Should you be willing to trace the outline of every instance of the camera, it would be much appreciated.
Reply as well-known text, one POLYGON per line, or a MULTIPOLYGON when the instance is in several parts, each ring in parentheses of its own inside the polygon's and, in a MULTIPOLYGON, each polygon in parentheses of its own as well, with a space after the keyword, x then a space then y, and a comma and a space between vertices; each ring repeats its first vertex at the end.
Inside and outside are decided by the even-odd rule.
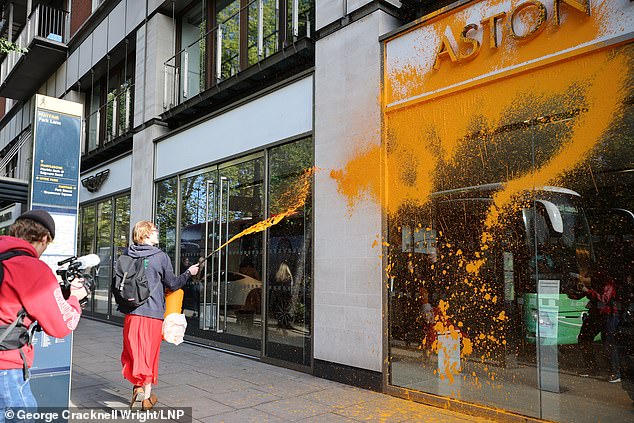
POLYGON ((56 270, 56 274, 62 278, 59 282, 64 298, 69 299, 71 288, 71 283, 78 279, 83 279, 83 285, 89 295, 80 301, 80 305, 83 309, 88 302, 88 298, 94 289, 94 279, 86 270, 90 268, 99 265, 101 259, 95 253, 79 257, 73 256, 56 263, 61 267, 56 270))
POLYGON ((560 284, 561 293, 566 294, 569 298, 574 300, 578 300, 585 297, 585 294, 582 289, 584 285, 582 281, 579 273, 571 272, 561 274, 560 279, 561 286, 560 284))

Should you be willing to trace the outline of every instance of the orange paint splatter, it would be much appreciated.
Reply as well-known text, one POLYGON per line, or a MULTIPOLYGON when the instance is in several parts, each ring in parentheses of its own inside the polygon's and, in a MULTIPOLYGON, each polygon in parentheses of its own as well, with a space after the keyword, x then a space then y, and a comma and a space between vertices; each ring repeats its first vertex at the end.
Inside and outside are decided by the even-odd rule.
MULTIPOLYGON (((351 210, 359 200, 371 199, 381 205, 388 218, 398 223, 398 236, 383 245, 387 250, 386 274, 392 283, 402 277, 407 305, 415 301, 406 295, 426 284, 437 284, 440 291, 449 286, 459 293, 446 292, 446 300, 440 300, 434 316, 433 331, 460 340, 462 358, 475 354, 484 362, 492 361, 507 343, 504 334, 510 319, 503 310, 505 297, 498 297, 501 288, 487 279, 491 264, 487 261, 513 208, 522 196, 542 186, 565 184, 561 181, 585 164, 599 149, 606 132, 622 115, 634 49, 620 48, 599 50, 510 70, 501 76, 488 73, 552 54, 595 38, 606 30, 601 16, 610 15, 608 1, 592 11, 591 18, 564 5, 561 25, 557 27, 550 16, 544 31, 531 41, 520 42, 504 36, 504 44, 495 50, 483 45, 477 58, 459 65, 444 60, 438 72, 424 66, 408 65, 397 71, 385 74, 383 143, 379 146, 360 147, 343 168, 334 170, 330 174, 351 210), (474 236, 473 248, 455 249, 450 243, 434 245, 434 253, 423 253, 419 264, 411 251, 400 251, 405 227, 401 214, 411 213, 418 221, 441 197, 438 192, 486 184, 499 184, 497 189, 482 195, 488 201, 483 208, 484 230, 474 236), (416 272, 417 265, 433 270, 434 276, 426 279, 416 272), (549 116, 565 115, 547 130, 549 116), (519 154, 535 148, 540 157, 519 154), (420 95, 403 105, 392 103, 420 95), (443 92, 435 92, 453 85, 460 85, 443 92), (475 82, 462 83, 473 78, 481 78, 475 82), (523 162, 514 167, 512 161, 523 162)), ((469 2, 447 18, 441 17, 424 24, 437 33, 451 32, 456 38, 467 22, 467 8, 477 5, 484 10, 500 4, 499 0, 469 2)), ((452 384, 459 369, 455 365, 441 369, 439 377, 452 384)), ((435 340, 430 349, 446 359, 452 354, 435 340)), ((489 374, 480 378, 490 384, 500 376, 485 368, 489 374)), ((412 221, 408 233, 418 233, 423 224, 412 221)), ((432 228, 425 222, 428 231, 439 231, 434 237, 442 241, 444 234, 436 227, 432 228)), ((535 16, 527 15, 518 18, 534 22, 535 16)), ((444 226, 450 239, 452 229, 444 226)), ((421 336, 424 346, 428 337, 421 336)), ((480 379, 473 373, 475 384, 480 379)))
POLYGON ((299 208, 303 207, 312 189, 312 177, 315 171, 315 167, 305 170, 297 182, 291 185, 291 187, 280 196, 280 204, 285 205, 286 211, 259 222, 247 228, 234 236, 215 250, 212 254, 220 250, 227 245, 236 240, 246 235, 263 231, 277 224, 283 219, 295 213, 299 208))
MULTIPOLYGON (((516 40, 511 37, 508 29, 510 9, 503 10, 507 15, 498 21, 499 45, 496 49, 490 46, 490 27, 489 22, 481 26, 480 21, 491 16, 491 10, 502 10, 497 5, 502 4, 502 0, 489 0, 474 4, 470 4, 462 10, 420 25, 420 40, 412 39, 413 48, 421 51, 420 56, 427 59, 424 63, 408 64, 399 69, 390 70, 386 67, 386 104, 432 92, 497 71, 508 68, 582 44, 595 39, 610 29, 605 23, 611 15, 607 0, 603 5, 598 6, 594 4, 590 16, 566 7, 561 8, 561 23, 557 26, 551 13, 548 18, 541 33, 532 39, 524 40, 516 40), (471 23, 478 24, 482 32, 480 36, 481 46, 477 55, 473 60, 456 63, 447 58, 441 61, 438 70, 433 70, 434 53, 440 45, 440 36, 449 34, 450 42, 457 54, 469 54, 473 46, 463 43, 458 44, 460 34, 466 25, 471 23), (478 10, 481 17, 474 20, 473 10, 478 10)), ((534 22, 536 16, 534 8, 517 15, 514 22, 516 26, 521 22, 534 22)))
POLYGON ((337 181, 338 186, 338 190, 348 201, 348 205, 351 209, 356 202, 364 198, 368 198, 373 200, 379 202, 381 198, 380 189, 380 176, 381 150, 378 146, 363 152, 359 153, 347 163, 344 170, 332 170, 330 176, 337 181))

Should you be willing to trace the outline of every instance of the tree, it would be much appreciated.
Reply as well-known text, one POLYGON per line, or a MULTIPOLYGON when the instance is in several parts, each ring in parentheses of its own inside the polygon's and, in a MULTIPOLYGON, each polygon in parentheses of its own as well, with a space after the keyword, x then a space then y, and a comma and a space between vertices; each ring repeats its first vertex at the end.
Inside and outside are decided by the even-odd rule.
POLYGON ((5 54, 13 51, 20 52, 26 52, 26 49, 20 48, 19 46, 5 38, 0 38, 0 53, 5 53, 5 54))

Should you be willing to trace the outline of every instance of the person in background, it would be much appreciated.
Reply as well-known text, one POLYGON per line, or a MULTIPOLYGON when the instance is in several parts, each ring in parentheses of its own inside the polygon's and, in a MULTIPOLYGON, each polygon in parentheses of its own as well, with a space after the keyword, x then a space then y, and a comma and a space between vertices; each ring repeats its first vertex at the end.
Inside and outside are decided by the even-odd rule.
POLYGON ((420 307, 420 311, 419 320, 422 332, 423 340, 420 342, 423 350, 423 357, 424 359, 428 358, 432 351, 432 346, 436 338, 436 334, 434 326, 435 322, 433 307, 430 302, 428 290, 422 285, 420 285, 418 291, 418 295, 420 307))
POLYGON ((260 276, 253 262, 247 257, 240 264, 238 272, 259 281, 260 280, 260 276))
POLYGON ((619 357, 616 345, 615 335, 619 321, 618 311, 615 303, 616 299, 616 286, 614 280, 608 272, 606 267, 602 266, 592 275, 592 282, 600 287, 598 291, 585 285, 581 289, 589 299, 587 315, 583 322, 578 338, 586 368, 579 376, 585 377, 590 375, 596 367, 596 363, 592 346, 595 337, 600 332, 611 363, 611 372, 608 381, 612 383, 621 382, 619 357))
POLYGON ((153 383, 157 385, 160 348, 162 337, 162 326, 165 309, 165 288, 174 291, 184 286, 190 278, 198 273, 199 268, 197 264, 191 266, 179 276, 175 276, 169 256, 157 247, 158 243, 158 231, 154 223, 147 221, 140 221, 135 224, 133 230, 133 243, 124 254, 134 258, 143 258, 147 260, 146 274, 149 286, 150 296, 147 301, 137 308, 124 310, 121 306, 119 310, 125 314, 123 332, 123 349, 121 357, 122 369, 122 376, 134 385, 130 408, 137 401, 141 401, 143 410, 150 410, 158 400, 156 395, 151 392, 153 383))
POLYGON ((49 213, 43 210, 33 210, 22 213, 11 226, 8 231, 9 236, 0 236, 0 255, 19 253, 2 261, 3 276, 0 287, 0 337, 4 338, 0 344, 0 406, 0 410, 7 408, 37 408, 37 403, 30 388, 29 371, 34 358, 34 348, 31 342, 28 328, 36 321, 45 333, 55 338, 63 338, 76 329, 81 315, 80 301, 88 295, 82 279, 76 279, 71 286, 69 298, 65 300, 56 276, 45 262, 39 259, 55 236, 55 223, 49 213), (11 328, 11 324, 15 321, 22 309, 25 313, 22 322, 11 328))

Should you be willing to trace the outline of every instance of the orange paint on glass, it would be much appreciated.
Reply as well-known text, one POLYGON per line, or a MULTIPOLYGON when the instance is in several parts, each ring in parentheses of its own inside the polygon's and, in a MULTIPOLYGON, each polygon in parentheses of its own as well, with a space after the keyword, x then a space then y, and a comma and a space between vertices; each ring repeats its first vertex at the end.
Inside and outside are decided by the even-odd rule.
MULTIPOLYGON (((505 20, 501 18, 499 46, 492 49, 488 35, 491 22, 486 23, 478 53, 467 62, 453 63, 447 54, 435 71, 431 62, 409 63, 395 70, 386 65, 384 99, 384 133, 382 146, 358 146, 357 152, 343 168, 332 170, 331 176, 351 209, 358 200, 370 198, 380 204, 389 219, 397 218, 399 211, 411 206, 423 209, 432 201, 436 192, 473 185, 502 183, 486 213, 484 228, 475 252, 452 251, 449 244, 444 245, 444 255, 428 267, 446 276, 451 266, 466 270, 467 277, 458 279, 471 298, 477 298, 477 304, 470 304, 480 320, 489 324, 490 331, 473 330, 468 319, 457 324, 462 330, 457 330, 451 320, 465 317, 465 307, 457 296, 440 301, 433 331, 461 338, 461 357, 471 356, 475 349, 482 362, 489 360, 506 341, 503 332, 509 318, 499 307, 496 292, 485 279, 488 253, 511 211, 519 211, 518 197, 542 186, 557 185, 569 174, 583 166, 597 150, 606 131, 621 117, 632 61, 632 49, 605 49, 589 52, 589 48, 558 54, 565 50, 596 39, 614 30, 618 19, 609 0, 593 6, 590 17, 564 4, 559 26, 550 12, 541 31, 530 40, 511 39, 505 20), (496 180, 476 179, 490 167, 493 155, 487 150, 513 146, 529 140, 530 131, 540 131, 541 117, 574 111, 572 118, 558 124, 558 130, 550 136, 554 151, 548 151, 545 159, 528 162, 532 166, 518 167, 496 180), (505 126, 525 122, 528 129, 513 140, 500 140, 497 131, 505 126), (443 176, 452 170, 458 174, 457 180, 443 176)), ((499 12, 509 13, 518 2, 489 0, 468 3, 450 14, 433 19, 387 42, 388 62, 390 45, 422 28, 429 34, 448 34, 455 41, 479 8, 484 18, 499 12)), ((411 48, 425 58, 438 48, 438 38, 432 44, 413 40, 411 48)), ((529 27, 539 25, 535 8, 530 8, 514 16, 518 24, 523 21, 529 27)), ((399 276, 398 260, 389 256, 385 269, 388 279, 399 276)), ((454 52, 458 55, 468 55, 474 47, 463 42, 454 52)), ((453 382, 453 377, 460 369, 447 367, 440 377, 453 382)), ((449 354, 434 340, 431 350, 438 354, 449 354)), ((413 275, 414 262, 410 258, 407 275, 413 275)), ((398 252, 399 241, 391 240, 393 249, 398 252)), ((498 376, 491 372, 486 378, 494 382, 498 376)))
POLYGON ((259 222, 247 228, 234 236, 215 250, 212 254, 220 250, 227 245, 236 240, 246 235, 264 231, 270 227, 275 225, 285 218, 295 213, 299 208, 303 207, 312 189, 312 177, 315 171, 314 167, 304 171, 296 183, 292 184, 290 188, 281 195, 279 203, 285 205, 286 211, 259 222))

